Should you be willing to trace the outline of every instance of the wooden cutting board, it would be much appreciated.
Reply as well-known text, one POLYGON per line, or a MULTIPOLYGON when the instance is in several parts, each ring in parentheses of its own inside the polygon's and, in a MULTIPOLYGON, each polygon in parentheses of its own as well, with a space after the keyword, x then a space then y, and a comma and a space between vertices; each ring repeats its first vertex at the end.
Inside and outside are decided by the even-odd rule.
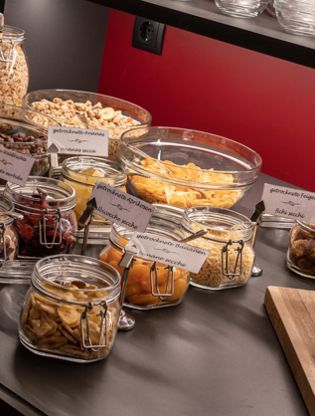
POLYGON ((315 291, 271 286, 266 289, 264 304, 269 317, 276 332, 280 342, 310 414, 315 416, 315 291))

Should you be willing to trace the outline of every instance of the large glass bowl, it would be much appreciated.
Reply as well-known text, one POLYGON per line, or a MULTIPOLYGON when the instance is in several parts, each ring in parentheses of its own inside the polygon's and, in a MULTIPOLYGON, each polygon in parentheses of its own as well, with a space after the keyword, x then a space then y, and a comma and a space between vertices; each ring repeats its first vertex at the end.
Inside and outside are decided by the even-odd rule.
POLYGON ((116 97, 84 91, 57 89, 46 89, 29 92, 24 99, 24 105, 35 110, 52 117, 58 121, 64 127, 72 127, 102 130, 107 130, 109 135, 109 158, 113 159, 117 159, 117 151, 122 133, 134 127, 145 126, 151 125, 151 114, 145 109, 135 104, 116 97))
MULTIPOLYGON (((25 108, 17 107, 4 104, 0 104, 0 145, 7 149, 32 156, 35 160, 31 171, 31 175, 39 176, 43 176, 49 171, 49 155, 47 152, 47 129, 41 126, 39 122, 43 122, 48 125, 59 125, 56 121, 51 118, 44 115, 25 108)), ((5 180, 0 180, 0 186, 5 184, 5 180)))
POLYGON ((127 176, 127 191, 144 200, 151 203, 164 203, 178 207, 209 206, 224 208, 231 208, 256 181, 262 164, 262 159, 255 151, 240 143, 214 134, 198 131, 169 127, 151 127, 131 130, 123 134, 121 141, 120 157, 122 166, 127 176))

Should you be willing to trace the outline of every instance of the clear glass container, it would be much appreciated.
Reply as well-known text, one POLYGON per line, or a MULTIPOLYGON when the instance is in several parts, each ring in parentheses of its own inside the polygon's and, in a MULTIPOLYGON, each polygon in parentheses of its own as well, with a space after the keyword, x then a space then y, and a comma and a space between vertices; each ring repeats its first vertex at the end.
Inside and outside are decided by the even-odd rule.
MULTIPOLYGON (((184 297, 189 285, 189 273, 183 269, 177 268, 172 268, 164 264, 153 262, 140 257, 135 256, 132 264, 129 270, 124 299, 124 305, 129 308, 143 310, 174 306, 179 304, 184 297)), ((180 241, 184 237, 184 233, 180 230, 180 222, 182 214, 176 208, 157 206, 145 232, 171 239, 180 241)), ((116 268, 123 277, 124 269, 119 264, 125 252, 125 247, 135 233, 120 226, 114 224, 109 239, 109 245, 100 253, 100 260, 104 261, 116 268)))
POLYGON ((297 220, 297 222, 291 229, 289 239, 289 245, 287 253, 287 265, 290 270, 302 276, 315 279, 315 223, 308 224, 297 220))
POLYGON ((31 91, 25 96, 24 103, 28 107, 54 118, 64 127, 73 127, 104 130, 107 130, 109 135, 109 158, 113 160, 117 160, 121 134, 127 130, 137 126, 147 126, 151 125, 151 114, 143 108, 135 104, 116 97, 84 91, 53 89, 31 91))
MULTIPOLYGON (((30 110, 8 105, 0 104, 0 146, 3 146, 8 149, 21 153, 29 155, 35 158, 35 160, 31 171, 31 175, 36 176, 44 176, 49 171, 49 155, 47 152, 47 129, 42 128, 36 121, 41 121, 43 120, 50 125, 57 125, 56 121, 39 113, 30 110)), ((0 179, 0 185, 4 185, 5 181, 0 179)))
POLYGON ((196 207, 185 210, 182 225, 184 230, 189 233, 193 233, 202 230, 207 230, 206 234, 188 243, 194 246, 208 250, 209 254, 199 273, 197 274, 191 274, 190 281, 191 285, 204 289, 213 290, 218 290, 238 287, 246 284, 251 275, 255 257, 252 240, 255 224, 250 221, 247 217, 234 211, 226 209, 203 207, 196 207))
POLYGON ((25 31, 18 28, 4 25, 2 40, 0 40, 0 101, 9 104, 19 106, 22 104, 22 100, 26 93, 27 93, 29 81, 29 69, 23 43, 25 39, 25 31))
POLYGON ((117 325, 121 307, 119 299, 120 293, 120 277, 118 272, 111 266, 92 258, 75 255, 57 255, 42 259, 36 263, 32 276, 31 287, 25 297, 25 302, 20 315, 19 336, 21 343, 29 350, 39 355, 77 362, 92 362, 107 358, 113 346, 117 330, 117 325))
POLYGON ((14 207, 11 201, 3 196, 1 196, 0 199, 0 261, 8 261, 13 260, 16 258, 18 250, 18 237, 17 232, 14 225, 15 217, 13 211, 14 207))
POLYGON ((274 0, 274 5, 276 12, 277 19, 279 23, 287 32, 299 35, 315 36, 315 4, 314 0, 274 0))
MULTIPOLYGON (((125 191, 126 176, 122 171, 118 163, 108 159, 85 156, 78 156, 66 159, 62 165, 62 176, 65 183, 67 183, 73 187, 76 193, 76 197, 77 201, 74 209, 78 219, 80 218, 86 207, 87 202, 90 198, 95 184, 98 182, 103 182, 111 186, 118 188, 123 191, 125 191)), ((104 222, 104 219, 99 219, 99 221, 104 222)))
POLYGON ((235 17, 248 18, 256 17, 262 13, 266 8, 270 0, 215 0, 215 4, 222 13, 235 17))
POLYGON ((122 166, 127 176, 127 191, 132 194, 150 203, 162 203, 184 208, 202 205, 229 208, 239 201, 245 193, 254 183, 258 176, 262 161, 260 156, 254 151, 238 142, 209 133, 172 127, 152 127, 135 129, 124 133, 121 140, 121 150, 120 157, 122 166))
POLYGON ((17 219, 15 223, 19 237, 19 258, 38 258, 50 255, 62 253, 69 253, 75 245, 75 239, 74 235, 77 229, 77 223, 75 214, 73 210, 75 205, 75 192, 72 187, 59 180, 49 178, 37 177, 29 177, 25 185, 23 186, 7 182, 4 193, 13 203, 16 212, 23 214, 23 219, 17 219))

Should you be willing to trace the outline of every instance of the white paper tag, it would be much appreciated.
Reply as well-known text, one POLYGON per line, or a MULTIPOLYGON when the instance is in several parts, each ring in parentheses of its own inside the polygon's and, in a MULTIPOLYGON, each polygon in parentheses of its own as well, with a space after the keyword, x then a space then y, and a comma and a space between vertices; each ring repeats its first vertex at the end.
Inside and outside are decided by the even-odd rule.
POLYGON ((139 199, 133 196, 101 182, 99 182, 95 185, 92 196, 96 201, 96 207, 95 211, 96 213, 105 217, 110 221, 121 225, 134 231, 139 231, 144 232, 154 211, 154 207, 150 204, 139 199))
POLYGON ((137 256, 150 260, 176 267, 182 268, 194 273, 198 273, 209 253, 208 251, 188 244, 182 243, 150 233, 135 233, 126 246, 126 249, 130 249, 133 252, 136 247, 137 256))
POLYGON ((265 205, 265 212, 277 216, 291 218, 307 222, 312 222, 315 218, 315 193, 304 191, 299 189, 289 188, 265 183, 262 198, 265 205))
POLYGON ((13 183, 20 185, 24 185, 26 182, 30 173, 35 160, 33 157, 7 149, 0 145, 0 178, 13 183))
POLYGON ((53 126, 49 126, 48 131, 48 151, 51 153, 73 154, 86 155, 103 156, 108 157, 108 131, 104 130, 93 130, 77 128, 66 128, 53 126))

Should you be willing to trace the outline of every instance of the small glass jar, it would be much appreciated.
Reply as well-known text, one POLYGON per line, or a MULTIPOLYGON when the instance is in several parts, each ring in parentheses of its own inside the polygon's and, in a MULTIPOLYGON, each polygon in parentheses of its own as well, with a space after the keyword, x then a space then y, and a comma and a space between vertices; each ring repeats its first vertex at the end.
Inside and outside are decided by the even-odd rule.
POLYGON ((287 265, 290 270, 304 277, 315 278, 315 223, 307 224, 298 220, 296 224, 291 229, 289 239, 289 245, 287 253, 287 265))
POLYGON ((277 19, 279 23, 287 32, 299 35, 315 36, 315 4, 314 0, 274 0, 274 5, 276 12, 277 19))
MULTIPOLYGON (((178 268, 172 268, 164 264, 153 262, 140 257, 135 256, 132 264, 129 270, 124 300, 124 305, 129 308, 141 310, 153 309, 178 305, 182 300, 189 286, 189 273, 185 270, 178 268)), ((156 207, 145 233, 152 234, 179 241, 184 238, 184 234, 180 229, 179 214, 178 216, 179 209, 160 205, 156 207)), ((109 239, 109 245, 100 253, 100 260, 104 261, 116 268, 123 277, 124 269, 119 264, 125 252, 125 247, 132 237, 134 233, 118 225, 114 224, 111 231, 109 239)))
POLYGON ((250 221, 247 217, 234 211, 227 209, 204 207, 196 207, 185 210, 182 225, 185 231, 191 234, 200 230, 207 230, 207 234, 188 243, 194 246, 208 250, 209 254, 198 274, 191 274, 191 285, 201 288, 211 290, 218 290, 236 287, 245 285, 250 278, 255 256, 252 244, 253 233, 255 224, 250 221))
MULTIPOLYGON (((62 168, 62 175, 64 182, 72 186, 76 193, 76 197, 77 201, 74 209, 78 219, 80 218, 86 207, 86 205, 92 194, 94 186, 97 182, 103 182, 118 189, 125 191, 126 176, 122 171, 119 165, 115 162, 105 158, 84 156, 79 156, 66 159, 63 163, 62 168)), ((104 223, 103 217, 98 219, 104 223)))
POLYGON ((266 8, 270 0, 215 0, 215 4, 222 13, 235 17, 251 18, 260 15, 266 8))
POLYGON ((25 39, 25 31, 21 29, 9 26, 4 26, 2 39, 0 42, 0 101, 9 104, 20 106, 25 95, 27 93, 29 81, 29 71, 23 43, 25 39))
POLYGON ((26 295, 25 302, 20 315, 19 337, 21 342, 26 348, 39 355, 77 362, 91 362, 103 359, 109 355, 116 336, 118 319, 121 307, 119 298, 120 294, 120 277, 118 272, 111 266, 92 258, 75 255, 56 255, 39 260, 35 265, 32 276, 31 287, 26 295))
POLYGON ((0 201, 0 261, 7 261, 13 260, 16 258, 18 250, 18 236, 14 224, 15 219, 13 211, 13 206, 12 202, 5 197, 1 196, 0 201))
POLYGON ((75 192, 72 187, 58 180, 34 176, 29 178, 24 186, 19 185, 7 182, 4 193, 13 202, 16 212, 23 214, 23 219, 16 219, 16 226, 19 237, 19 258, 24 258, 33 257, 38 258, 50 255, 62 253, 69 253, 74 246, 75 242, 74 235, 77 229, 77 222, 73 209, 75 205, 75 192))

